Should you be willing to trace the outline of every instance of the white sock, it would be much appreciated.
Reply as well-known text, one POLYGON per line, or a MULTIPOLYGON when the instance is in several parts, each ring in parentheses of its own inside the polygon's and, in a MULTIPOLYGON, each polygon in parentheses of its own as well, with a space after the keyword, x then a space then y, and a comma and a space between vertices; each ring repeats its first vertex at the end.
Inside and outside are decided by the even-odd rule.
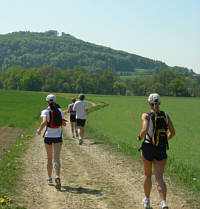
POLYGON ((164 200, 163 200, 161 201, 161 205, 165 205, 163 206, 167 205, 166 201, 164 200))
POLYGON ((56 175, 55 179, 56 178, 60 178, 60 176, 56 175))

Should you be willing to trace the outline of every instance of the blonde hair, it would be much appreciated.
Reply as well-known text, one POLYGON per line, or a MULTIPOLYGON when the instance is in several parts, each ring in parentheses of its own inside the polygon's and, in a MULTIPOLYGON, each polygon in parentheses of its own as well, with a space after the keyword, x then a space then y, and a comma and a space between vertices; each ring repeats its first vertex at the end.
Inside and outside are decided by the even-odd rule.
POLYGON ((160 111, 159 106, 161 104, 157 103, 151 103, 151 109, 153 109, 156 113, 160 111))

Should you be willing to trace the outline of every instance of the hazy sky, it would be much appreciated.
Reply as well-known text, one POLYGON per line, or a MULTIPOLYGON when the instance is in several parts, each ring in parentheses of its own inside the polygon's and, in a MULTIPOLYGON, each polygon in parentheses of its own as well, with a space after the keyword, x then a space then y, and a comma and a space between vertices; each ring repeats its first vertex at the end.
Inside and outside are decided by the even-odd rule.
POLYGON ((0 34, 4 34, 12 32, 20 31, 43 32, 49 30, 56 30, 59 32, 64 32, 72 35, 79 39, 93 43, 110 47, 116 49, 125 51, 153 59, 162 61, 171 66, 177 65, 187 67, 200 74, 200 0, 6 0, 1 1, 0 12, 0 34))

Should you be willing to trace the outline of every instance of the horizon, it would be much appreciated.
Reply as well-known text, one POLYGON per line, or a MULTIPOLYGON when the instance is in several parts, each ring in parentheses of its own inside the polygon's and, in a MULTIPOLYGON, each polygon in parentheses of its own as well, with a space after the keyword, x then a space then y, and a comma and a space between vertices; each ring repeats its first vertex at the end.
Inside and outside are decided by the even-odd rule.
POLYGON ((41 2, 38 0, 27 2, 24 0, 13 1, 9 0, 2 3, 2 8, 1 19, 6 19, 2 24, 0 30, 0 34, 5 34, 22 31, 39 32, 44 32, 50 30, 57 30, 59 33, 64 32, 84 41, 137 55, 147 58, 161 61, 172 67, 175 66, 185 67, 192 70, 197 73, 200 73, 200 55, 199 51, 200 45, 200 28, 198 27, 200 18, 200 2, 197 0, 193 0, 189 2, 185 0, 170 0, 166 3, 158 0, 141 1, 137 0, 133 1, 127 0, 123 3, 118 0, 108 2, 104 0, 100 2, 93 0, 87 0, 83 2, 79 0, 73 2, 62 0, 58 0, 57 2, 45 0, 41 2))

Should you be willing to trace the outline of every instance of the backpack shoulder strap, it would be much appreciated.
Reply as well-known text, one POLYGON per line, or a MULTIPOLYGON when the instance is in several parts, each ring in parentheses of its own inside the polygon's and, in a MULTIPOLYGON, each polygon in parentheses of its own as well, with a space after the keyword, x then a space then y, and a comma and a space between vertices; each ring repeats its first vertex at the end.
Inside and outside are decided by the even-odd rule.
POLYGON ((167 126, 168 124, 168 117, 167 113, 163 111, 164 114, 166 118, 167 126))
POLYGON ((154 115, 154 113, 152 112, 147 112, 148 116, 150 117, 154 115))
POLYGON ((153 123, 155 119, 155 114, 153 112, 149 112, 146 114, 148 114, 150 121, 151 119, 153 123))
MULTIPOLYGON (((147 113, 149 117, 149 122, 151 120, 154 127, 154 121, 153 123, 154 119, 154 116, 153 118, 154 114, 153 112, 147 112, 147 113)), ((152 143, 152 138, 149 134, 148 132, 144 138, 144 141, 149 141, 147 142, 152 143)))

